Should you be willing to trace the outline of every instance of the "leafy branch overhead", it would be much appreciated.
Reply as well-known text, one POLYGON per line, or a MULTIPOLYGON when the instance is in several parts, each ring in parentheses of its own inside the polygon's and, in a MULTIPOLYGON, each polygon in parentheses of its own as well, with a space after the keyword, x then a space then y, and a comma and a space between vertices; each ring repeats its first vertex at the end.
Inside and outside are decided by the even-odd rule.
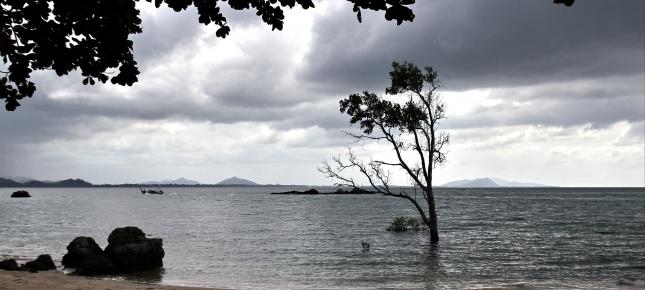
MULTIPOLYGON (((138 81, 139 70, 133 55, 132 42, 130 35, 142 32, 140 13, 135 4, 138 0, 103 0, 87 1, 41 0, 3 0, 0 4, 0 56, 3 64, 0 68, 0 99, 4 100, 6 110, 14 111, 20 104, 19 100, 33 95, 37 87, 30 80, 31 73, 35 70, 51 69, 61 76, 79 68, 83 77, 83 84, 105 83, 109 80, 114 84, 129 86, 138 81), (109 76, 108 71, 117 69, 116 74, 109 76)), ((236 10, 252 9, 263 21, 274 29, 282 30, 284 21, 283 7, 292 8, 297 5, 305 9, 315 7, 311 0, 154 0, 154 4, 157 8, 164 4, 178 12, 194 6, 199 14, 199 22, 207 25, 212 24, 218 26, 215 36, 225 38, 230 32, 230 27, 220 7, 225 4, 236 10)), ((411 21, 415 18, 412 10, 406 6, 414 3, 414 0, 347 0, 354 4, 354 8, 360 20, 360 9, 366 9, 378 11, 384 10, 386 19, 396 20, 399 25, 404 21, 411 21)))
MULTIPOLYGON (((1 0, 0 5, 0 56, 2 60, 0 67, 0 100, 4 100, 6 110, 13 111, 20 105, 19 101, 34 94, 36 86, 30 79, 32 72, 36 70, 53 70, 60 76, 65 75, 74 70, 80 70, 83 78, 82 83, 92 85, 98 82, 105 83, 109 80, 114 84, 130 86, 138 80, 139 70, 133 55, 133 43, 129 35, 142 33, 140 13, 135 4, 143 0, 103 0, 81 1, 49 0, 1 0)), ((221 8, 224 4, 236 10, 254 10, 257 16, 274 30, 283 29, 284 17, 283 8, 292 8, 298 6, 306 9, 315 7, 312 0, 144 0, 154 4, 157 8, 164 4, 178 12, 195 6, 199 16, 198 21, 205 25, 217 25, 216 36, 223 38, 229 34, 231 30, 221 8)), ((385 11, 385 19, 401 24, 405 21, 413 21, 415 16, 410 7, 416 0, 346 0, 352 3, 359 22, 362 20, 361 10, 385 11)), ((574 0, 556 0, 553 2, 569 4, 574 0)))

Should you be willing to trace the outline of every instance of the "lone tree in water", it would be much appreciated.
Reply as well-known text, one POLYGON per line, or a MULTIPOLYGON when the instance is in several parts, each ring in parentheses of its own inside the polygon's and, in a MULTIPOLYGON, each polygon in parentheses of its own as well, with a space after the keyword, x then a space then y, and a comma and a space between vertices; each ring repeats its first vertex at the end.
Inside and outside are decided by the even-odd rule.
POLYGON ((350 124, 360 124, 361 134, 347 133, 356 141, 368 140, 387 143, 393 149, 392 160, 362 160, 349 149, 345 156, 334 156, 332 162, 324 161, 319 170, 328 177, 340 181, 336 184, 356 187, 361 185, 347 174, 354 169, 364 177, 373 190, 384 195, 407 199, 416 207, 424 224, 429 228, 432 242, 439 241, 437 219, 432 180, 433 170, 446 160, 445 147, 449 142, 449 135, 437 128, 440 121, 445 118, 445 106, 436 91, 442 86, 437 73, 432 67, 425 67, 423 71, 413 64, 405 62, 401 64, 393 62, 393 69, 390 73, 391 85, 386 90, 386 94, 402 101, 398 102, 390 101, 366 90, 361 94, 352 94, 347 98, 340 101, 340 111, 351 117, 350 124), (391 185, 391 173, 389 169, 403 170, 412 180, 414 186, 419 188, 422 193, 422 199, 401 190, 394 190, 391 185))

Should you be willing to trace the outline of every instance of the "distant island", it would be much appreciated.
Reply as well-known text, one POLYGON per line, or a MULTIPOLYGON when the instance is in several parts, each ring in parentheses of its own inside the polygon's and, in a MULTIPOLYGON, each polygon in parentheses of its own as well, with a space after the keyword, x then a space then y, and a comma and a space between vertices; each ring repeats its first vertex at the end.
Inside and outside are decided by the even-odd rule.
POLYGON ((369 194, 376 194, 376 192, 367 190, 360 188, 355 187, 350 190, 338 189, 336 191, 326 192, 321 192, 313 188, 308 190, 302 191, 295 191, 295 190, 284 192, 274 192, 270 195, 346 195, 369 194))
POLYGON ((68 179, 56 181, 48 181, 30 180, 26 180, 23 182, 19 182, 12 179, 6 178, 0 178, 0 187, 90 187, 94 185, 82 179, 68 179))
POLYGON ((487 178, 466 179, 449 182, 440 186, 443 187, 463 187, 472 188, 481 187, 485 188, 498 187, 554 187, 552 186, 536 183, 530 183, 509 181, 497 178, 493 178, 485 177, 487 178))
POLYGON ((161 181, 150 181, 142 183, 142 184, 147 185, 198 185, 201 183, 200 182, 193 180, 188 179, 181 177, 173 180, 169 179, 165 179, 161 181))
POLYGON ((256 186, 260 185, 252 181, 246 179, 240 178, 233 176, 233 177, 226 179, 222 180, 214 185, 227 186, 256 186))

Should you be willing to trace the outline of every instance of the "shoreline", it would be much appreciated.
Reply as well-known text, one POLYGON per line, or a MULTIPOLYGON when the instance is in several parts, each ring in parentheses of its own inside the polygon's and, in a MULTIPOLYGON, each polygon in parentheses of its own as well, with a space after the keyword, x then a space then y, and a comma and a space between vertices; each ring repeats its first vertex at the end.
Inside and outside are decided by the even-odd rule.
MULTIPOLYGON (((92 290, 96 289, 101 290, 215 290, 236 289, 234 288, 220 288, 198 287, 175 285, 165 285, 150 283, 146 283, 123 280, 115 280, 66 274, 60 270, 42 271, 35 273, 24 271, 10 271, 0 270, 0 290, 41 290, 45 289, 50 290, 92 290)), ((638 283, 622 283, 610 284, 599 282, 583 283, 579 285, 569 284, 562 284, 551 281, 547 283, 529 283, 517 281, 518 282, 498 285, 491 285, 487 286, 477 285, 470 287, 465 287, 465 289, 479 290, 511 290, 534 289, 561 289, 583 287, 582 289, 621 289, 630 290, 643 289, 644 284, 638 283)), ((423 287, 415 288, 402 287, 406 289, 423 289, 423 287)), ((449 286, 447 288, 456 289, 449 286)))
POLYGON ((10 271, 0 270, 0 290, 13 290, 17 289, 26 290, 40 290, 44 289, 53 290, 67 290, 92 289, 115 290, 119 289, 128 290, 214 290, 218 288, 194 287, 153 284, 140 283, 128 281, 112 280, 73 275, 68 275, 59 270, 45 271, 41 271, 37 273, 33 273, 25 271, 10 271))

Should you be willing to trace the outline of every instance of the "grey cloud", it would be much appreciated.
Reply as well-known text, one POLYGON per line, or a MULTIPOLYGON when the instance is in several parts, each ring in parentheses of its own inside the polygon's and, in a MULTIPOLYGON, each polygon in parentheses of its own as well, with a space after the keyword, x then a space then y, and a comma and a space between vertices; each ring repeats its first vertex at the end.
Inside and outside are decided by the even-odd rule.
POLYGON ((635 122, 630 124, 631 126, 630 130, 626 132, 622 138, 617 142, 617 145, 641 145, 645 143, 645 120, 641 120, 640 122, 635 122))
POLYGON ((644 109, 645 105, 643 98, 622 97, 611 99, 578 99, 556 100, 539 100, 527 106, 515 106, 512 102, 507 101, 497 105, 488 107, 482 107, 468 115, 452 118, 445 122, 445 128, 480 128, 502 126, 522 125, 569 126, 588 124, 599 127, 604 127, 621 121, 636 122, 642 121, 645 115, 644 109))
MULTIPOLYGON (((159 8, 154 10, 154 15, 145 12, 145 9, 142 13, 142 33, 133 36, 135 58, 141 65, 145 66, 155 59, 160 57, 164 57, 168 52, 181 46, 192 45, 196 37, 208 27, 198 22, 199 16, 195 7, 191 5, 187 10, 176 12, 164 5, 159 8)), ((232 33, 235 33, 235 29, 247 27, 260 23, 262 19, 248 10, 242 11, 235 11, 223 2, 221 6, 223 15, 228 19, 228 23, 232 28, 232 33)), ((153 7, 152 3, 142 2, 138 4, 140 9, 153 7)), ((211 22, 208 29, 218 29, 211 22)), ((225 39, 215 38, 219 41, 225 41, 225 39)))
POLYGON ((387 72, 392 61, 408 60, 421 65, 433 65, 441 74, 449 89, 459 90, 477 87, 492 87, 534 84, 538 83, 639 73, 643 71, 644 1, 583 1, 570 8, 554 5, 548 1, 445 1, 419 1, 414 8, 416 15, 415 22, 396 26, 379 20, 377 15, 367 16, 363 24, 355 24, 355 18, 333 15, 316 22, 314 44, 301 76, 306 80, 346 91, 358 88, 382 90, 387 81, 387 72))
MULTIPOLYGON (((198 22, 198 15, 195 8, 184 11, 178 13, 166 7, 160 7, 153 16, 144 12, 142 16, 142 33, 133 36, 133 40, 134 44, 133 48, 135 56, 135 60, 144 67, 157 58, 162 57, 170 51, 183 44, 191 43, 201 30, 201 26, 198 22)), ((153 5, 149 3, 140 3, 140 5, 153 5)))
POLYGON ((519 87, 514 87, 505 89, 500 93, 498 93, 493 97, 503 99, 509 99, 521 101, 538 100, 551 100, 580 99, 605 99, 609 100, 617 98, 626 98, 640 99, 645 93, 645 87, 642 86, 645 84, 645 74, 642 73, 631 76, 598 78, 575 82, 551 83, 537 86, 519 87))
POLYGON ((491 94, 492 99, 502 102, 493 106, 483 106, 468 114, 447 120, 446 126, 452 128, 488 127, 516 125, 571 126, 589 124, 600 127, 604 127, 621 121, 636 122, 642 121, 645 117, 645 88, 643 84, 645 73, 631 77, 590 79, 580 82, 551 83, 535 86, 502 88, 493 90, 491 94))
MULTIPOLYGON (((254 54, 252 58, 243 61, 216 67, 208 72, 216 80, 215 84, 206 82, 202 84, 204 92, 220 105, 228 107, 266 109, 291 107, 302 102, 315 101, 320 94, 299 87, 287 78, 291 69, 287 59, 283 56, 264 57, 254 54)), ((278 47, 273 47, 273 52, 278 51, 278 47)))
POLYGON ((283 130, 301 127, 307 127, 316 126, 328 131, 335 132, 340 132, 349 128, 349 118, 344 114, 340 114, 338 100, 329 98, 330 100, 315 102, 303 103, 284 111, 283 119, 273 121, 273 125, 276 129, 283 130))

